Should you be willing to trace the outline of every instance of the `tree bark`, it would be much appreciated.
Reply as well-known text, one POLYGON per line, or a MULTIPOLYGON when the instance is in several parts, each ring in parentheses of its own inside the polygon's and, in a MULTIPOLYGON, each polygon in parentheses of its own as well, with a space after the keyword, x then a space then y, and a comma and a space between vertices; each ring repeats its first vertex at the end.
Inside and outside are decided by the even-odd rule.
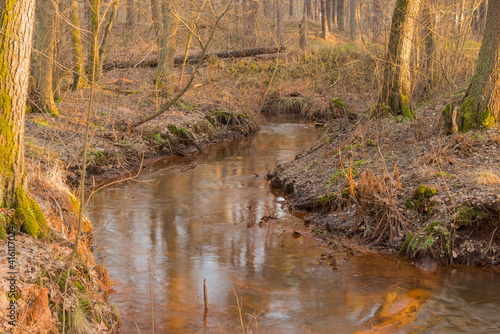
POLYGON ((126 25, 127 29, 132 29, 136 26, 137 12, 134 4, 134 0, 127 0, 126 9, 126 25))
POLYGON ((85 70, 83 50, 80 28, 80 26, 78 0, 71 0, 71 21, 70 19, 72 25, 71 30, 71 34, 73 42, 74 59, 74 63, 73 72, 74 70, 72 89, 76 90, 80 89, 85 82, 85 70))
POLYGON ((327 27, 330 32, 333 28, 332 19, 332 12, 333 4, 334 0, 326 0, 326 13, 327 27))
POLYGON ((385 64, 383 84, 381 93, 379 99, 379 104, 383 106, 388 106, 395 115, 401 114, 411 120, 416 116, 410 102, 411 87, 410 66, 410 59, 413 42, 412 39, 414 35, 417 17, 420 5, 422 0, 397 0, 392 20, 390 37, 388 47, 385 64))
POLYGON ((356 41, 359 37, 358 22, 357 11, 358 7, 358 3, 357 0, 350 0, 350 32, 351 40, 356 41))
POLYGON ((107 51, 111 33, 112 30, 116 19, 118 8, 119 2, 118 0, 114 0, 112 9, 110 14, 109 15, 108 23, 107 23, 104 34, 99 51, 99 57, 98 57, 100 64, 99 62, 100 73, 102 70, 102 65, 104 61, 104 57, 107 51))
MULTIPOLYGON (((0 165, 0 207, 16 208, 13 218, 14 223, 22 223, 21 229, 33 236, 37 236, 39 232, 39 225, 45 224, 45 220, 38 205, 35 201, 27 198, 25 190, 26 186, 24 164, 24 123, 28 84, 33 28, 35 16, 35 0, 10 0, 8 6, 4 6, 1 12, 1 20, 0 49, 2 53, 0 60, 0 165)), ((0 224, 1 233, 5 235, 4 227, 0 224)))
POLYGON ((151 0, 151 9, 152 19, 155 29, 157 38, 158 37, 159 37, 161 33, 162 29, 162 21, 161 14, 162 12, 161 7, 160 0, 151 0))
POLYGON ((48 113, 54 116, 58 116, 58 110, 55 104, 53 90, 53 75, 55 51, 56 23, 56 19, 58 11, 58 5, 56 1, 48 0, 39 0, 35 12, 35 24, 36 24, 34 45, 35 53, 33 53, 32 72, 34 79, 34 102, 33 107, 37 109, 41 112, 48 113))
POLYGON ((100 13, 100 0, 90 0, 89 11, 91 39, 91 43, 89 45, 89 58, 90 71, 89 78, 95 82, 100 82, 101 69, 100 67, 98 43, 92 42, 95 40, 99 41, 99 35, 100 13), (95 60, 95 66, 92 65, 95 60))
POLYGON ((176 50, 176 34, 178 25, 178 21, 172 12, 176 7, 174 1, 168 0, 163 6, 163 28, 160 37, 160 52, 158 64, 155 75, 155 83, 170 84, 170 77, 173 72, 174 62, 174 58, 176 50))
POLYGON ((291 19, 294 15, 294 0, 289 0, 289 16, 291 19))
POLYGON ((277 41, 279 46, 284 45, 283 25, 283 15, 282 6, 280 2, 280 0, 275 0, 276 8, 276 14, 277 34, 277 41))
POLYGON ((422 13, 421 13, 423 28, 423 35, 425 54, 425 60, 423 73, 425 74, 426 78, 424 83, 423 92, 424 95, 430 92, 434 86, 435 68, 434 70, 435 44, 435 37, 434 39, 435 31, 435 12, 432 7, 432 0, 427 0, 422 5, 422 13))
POLYGON ((373 6, 372 16, 373 34, 373 41, 377 42, 378 40, 379 42, 381 32, 383 27, 382 8, 381 0, 373 0, 372 6, 373 6))
MULTIPOLYGON (((466 132, 474 128, 488 128, 494 126, 497 122, 500 115, 500 10, 500 3, 496 1, 489 1, 482 42, 474 74, 467 92, 456 116, 456 123, 458 130, 466 132)), ((448 106, 444 112, 445 119, 453 117, 454 110, 448 106)), ((452 130, 450 126, 454 121, 447 123, 448 131, 452 130)))
POLYGON ((344 10, 345 4, 345 0, 337 0, 337 24, 339 31, 344 31, 345 29, 345 14, 344 10))
POLYGON ((328 28, 327 17, 326 0, 320 0, 321 2, 321 20, 322 34, 322 38, 325 39, 328 37, 329 33, 328 28))
POLYGON ((307 52, 308 43, 307 28, 307 19, 305 15, 304 14, 303 18, 299 24, 299 46, 300 48, 304 53, 307 52))

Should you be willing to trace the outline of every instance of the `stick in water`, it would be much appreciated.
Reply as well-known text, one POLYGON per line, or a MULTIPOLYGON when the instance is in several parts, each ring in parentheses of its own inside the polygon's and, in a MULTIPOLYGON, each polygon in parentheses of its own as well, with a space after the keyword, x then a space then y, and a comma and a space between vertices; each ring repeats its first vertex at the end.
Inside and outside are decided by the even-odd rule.
POLYGON ((204 297, 204 307, 205 305, 203 320, 203 328, 205 328, 206 324, 207 317, 208 311, 208 303, 207 292, 206 279, 205 277, 203 285, 204 297))
POLYGON ((152 280, 151 267, 150 256, 150 252, 148 249, 148 261, 149 267, 150 285, 150 296, 151 296, 150 300, 151 306, 152 328, 152 332, 153 334, 155 333, 154 320, 154 315, 153 296, 152 280))

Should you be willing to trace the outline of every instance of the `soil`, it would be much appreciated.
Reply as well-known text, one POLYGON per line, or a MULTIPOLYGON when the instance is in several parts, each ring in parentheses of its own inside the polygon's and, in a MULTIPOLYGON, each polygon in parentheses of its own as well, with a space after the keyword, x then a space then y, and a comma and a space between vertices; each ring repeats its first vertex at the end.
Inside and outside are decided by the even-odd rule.
POLYGON ((325 125, 321 135, 311 148, 296 156, 294 161, 280 165, 268 175, 272 187, 284 189, 290 209, 306 211, 305 219, 326 248, 356 249, 405 254, 425 270, 435 270, 433 262, 441 264, 465 264, 500 269, 500 234, 497 230, 500 210, 500 128, 448 135, 443 132, 441 113, 445 105, 443 101, 417 110, 419 117, 413 123, 400 116, 387 115, 377 119, 369 117, 369 112, 358 112, 358 120, 336 119, 325 125))

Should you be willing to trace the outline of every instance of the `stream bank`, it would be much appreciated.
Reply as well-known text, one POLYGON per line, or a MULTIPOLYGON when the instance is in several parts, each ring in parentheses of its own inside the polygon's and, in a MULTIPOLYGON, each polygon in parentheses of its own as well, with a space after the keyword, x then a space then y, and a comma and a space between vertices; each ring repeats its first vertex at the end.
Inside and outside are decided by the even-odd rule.
POLYGON ((358 113, 358 121, 333 120, 324 126, 321 137, 309 148, 289 162, 278 165, 268 176, 272 187, 283 189, 287 196, 290 208, 307 212, 305 219, 328 248, 343 245, 392 253, 404 253, 424 270, 435 270, 438 264, 462 264, 500 269, 500 235, 497 231, 500 209, 500 136, 498 128, 446 136, 441 128, 443 103, 418 110, 419 119, 411 123, 402 117, 388 116, 378 119, 370 118, 368 114, 358 113))

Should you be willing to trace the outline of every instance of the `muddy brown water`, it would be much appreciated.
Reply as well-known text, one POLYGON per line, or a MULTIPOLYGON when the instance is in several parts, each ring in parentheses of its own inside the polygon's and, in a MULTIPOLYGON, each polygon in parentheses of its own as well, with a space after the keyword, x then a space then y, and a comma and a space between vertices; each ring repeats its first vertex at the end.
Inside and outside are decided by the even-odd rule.
POLYGON ((355 256, 346 254, 336 254, 337 270, 318 262, 322 250, 308 234, 302 220, 287 212, 282 206, 283 199, 269 192, 265 174, 278 163, 291 160, 317 137, 317 131, 300 124, 265 124, 254 139, 213 146, 194 160, 168 159, 159 163, 154 171, 142 174, 136 181, 127 181, 109 186, 96 194, 91 203, 91 215, 96 231, 94 239, 97 259, 105 263, 112 280, 116 281, 111 299, 117 305, 123 320, 122 333, 150 333, 152 329, 148 250, 151 255, 151 263, 155 326, 156 333, 368 333, 380 331, 386 333, 500 333, 500 274, 477 269, 445 269, 432 273, 421 273, 402 258, 376 255, 355 256), (206 277, 209 309, 204 322, 203 281, 206 277), (277 216, 258 226, 261 218, 269 215, 277 216), (297 238, 293 235, 294 230, 303 234, 297 238))

